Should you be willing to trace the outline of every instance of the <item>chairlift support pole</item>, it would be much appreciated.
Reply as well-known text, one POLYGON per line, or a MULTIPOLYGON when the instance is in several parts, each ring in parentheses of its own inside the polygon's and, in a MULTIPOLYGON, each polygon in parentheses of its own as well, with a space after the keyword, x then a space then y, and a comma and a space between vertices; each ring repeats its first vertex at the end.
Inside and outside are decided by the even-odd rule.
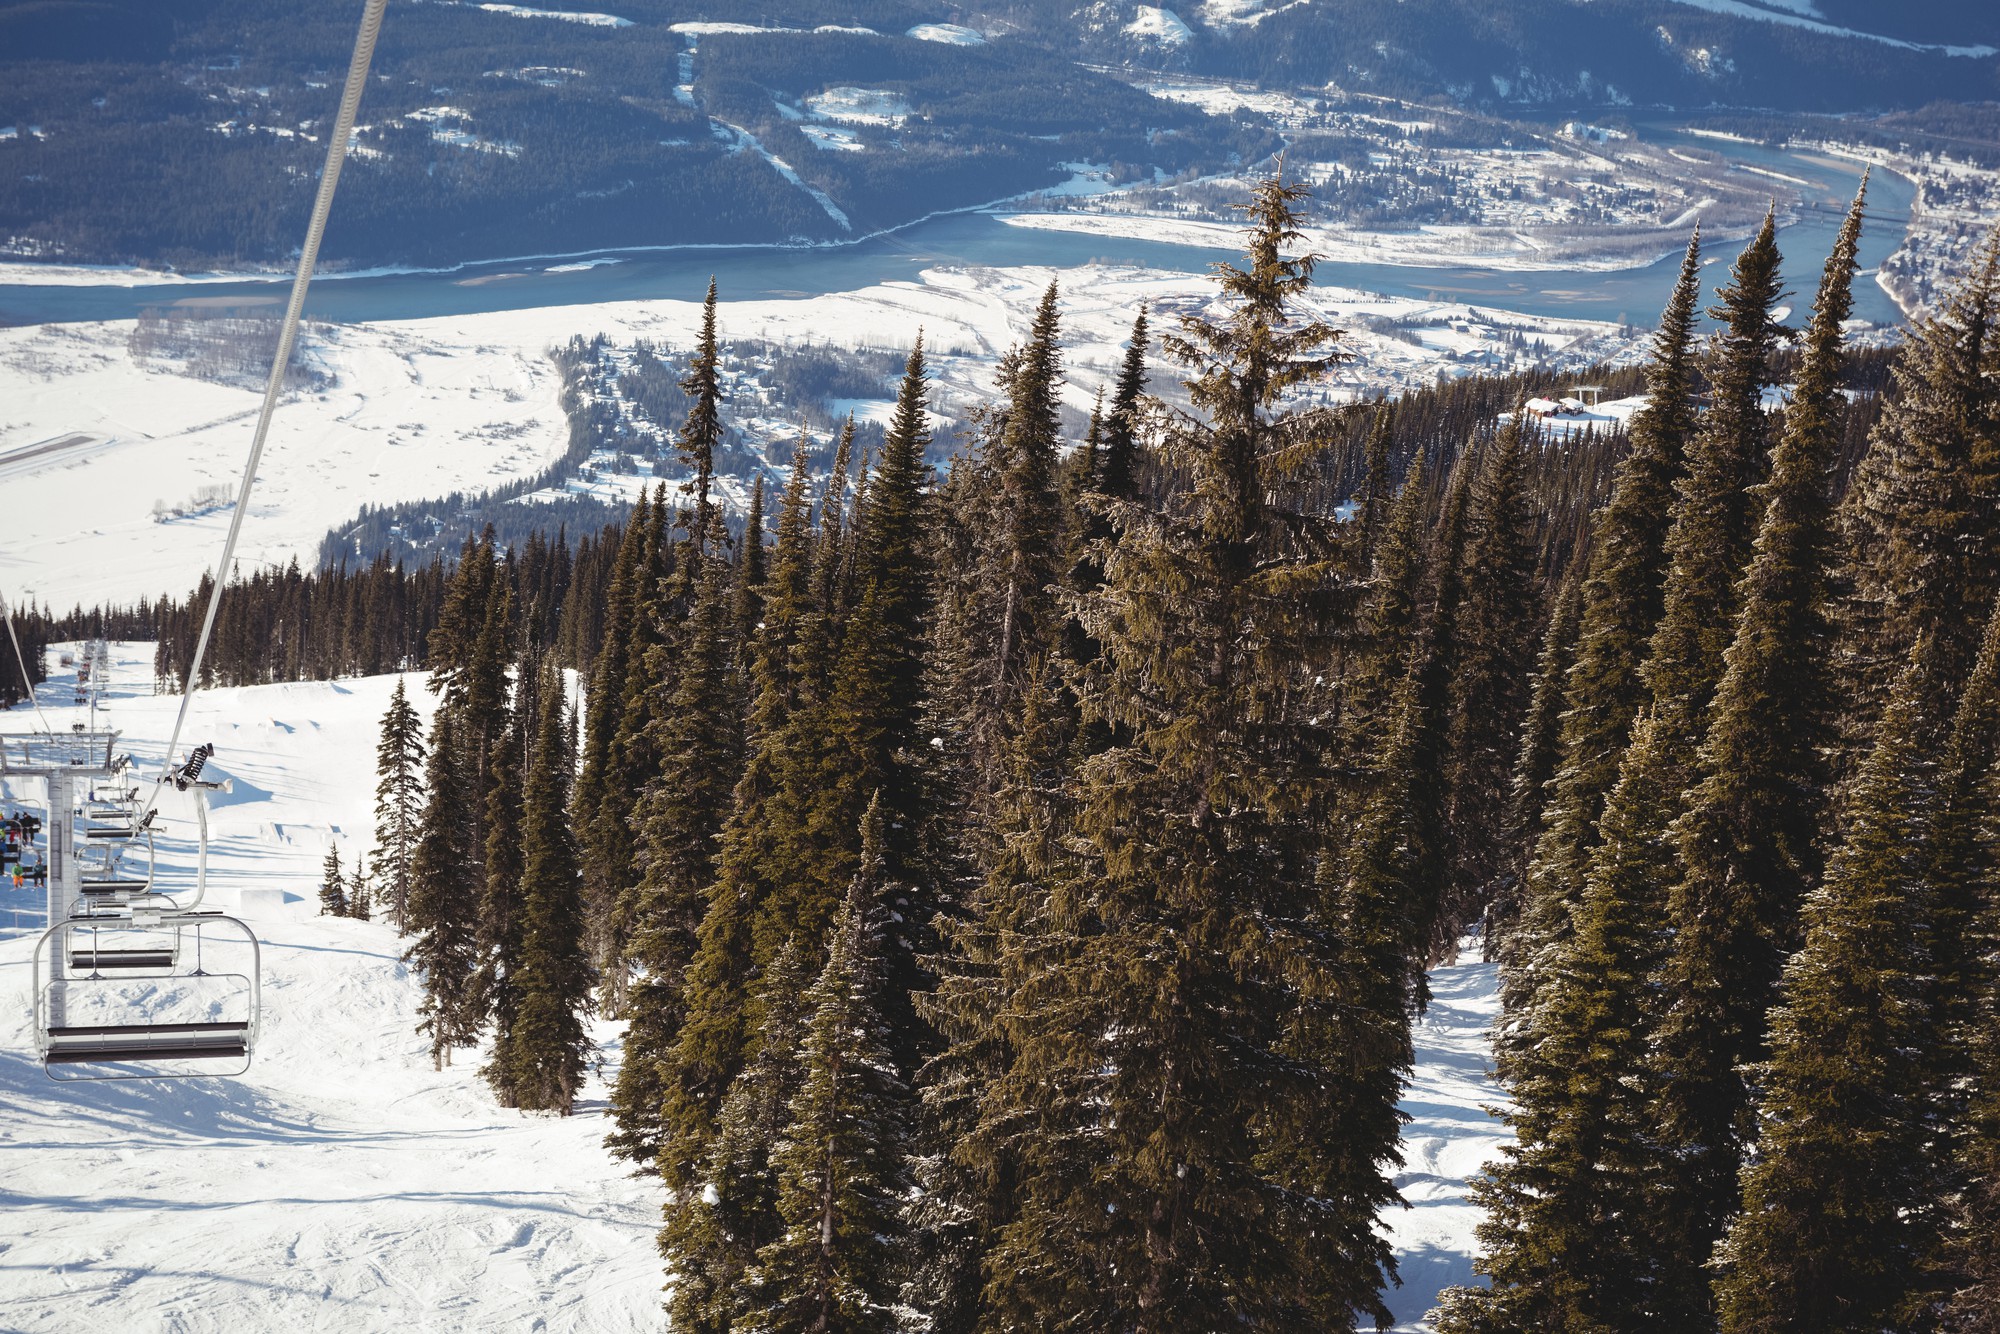
MULTIPOLYGON (((45 898, 48 924, 54 925, 70 917, 69 905, 81 898, 81 865, 76 846, 77 785, 113 779, 119 770, 114 755, 118 732, 78 730, 72 733, 0 736, 0 777, 41 781, 47 801, 45 826, 45 898)), ((59 1026, 65 1021, 62 986, 50 988, 48 1023, 59 1026)), ((50 962, 50 981, 60 983, 67 962, 58 949, 50 962)))

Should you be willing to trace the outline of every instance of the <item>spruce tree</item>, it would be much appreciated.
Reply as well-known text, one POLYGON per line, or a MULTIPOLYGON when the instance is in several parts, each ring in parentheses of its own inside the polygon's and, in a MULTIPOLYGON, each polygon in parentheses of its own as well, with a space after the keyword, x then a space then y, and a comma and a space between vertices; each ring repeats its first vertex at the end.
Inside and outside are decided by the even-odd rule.
POLYGON ((348 896, 347 885, 340 866, 337 842, 329 842, 329 849, 323 864, 323 876, 319 892, 320 914, 324 916, 344 917, 348 915, 348 896))
POLYGON ((640 971, 628 994, 629 1025, 612 1109, 620 1128, 606 1140, 613 1151, 641 1162, 658 1157, 664 1068, 686 1013, 686 981, 715 869, 715 853, 741 765, 743 711, 735 645, 730 566, 721 553, 720 534, 711 534, 714 544, 704 566, 679 665, 675 692, 653 722, 663 769, 638 801, 633 817, 640 826, 640 873, 627 957, 640 971))
POLYGON ((741 1310, 732 1327, 741 1334, 813 1334, 817 1331, 888 1331, 896 1328, 902 1201, 909 1184, 906 1150, 912 1112, 910 1092, 898 1069, 885 995, 893 986, 887 959, 886 831, 883 802, 871 800, 863 823, 859 867, 844 906, 832 927, 826 966, 805 997, 811 1016, 801 1048, 799 1087, 788 1105, 790 1122, 772 1157, 782 1234, 761 1249, 740 1287, 741 1310))
POLYGON ((1615 471, 1611 499, 1594 526, 1574 664, 1563 682, 1564 711, 1558 744, 1559 755, 1521 909, 1520 928, 1502 956, 1504 1014, 1496 1036, 1504 1078, 1510 1052, 1532 1048, 1536 1040, 1528 1021, 1539 982, 1569 938, 1602 805, 1617 778, 1618 764, 1646 689, 1639 674, 1662 609, 1671 503, 1696 426, 1694 328, 1700 297, 1700 241, 1698 229, 1689 242, 1674 290, 1662 318, 1647 371, 1647 407, 1632 420, 1630 449, 1615 471))
POLYGON ((673 1283, 668 1308, 672 1328, 682 1334, 728 1334, 743 1298, 743 1281, 761 1249, 778 1240, 783 1233, 773 1152, 791 1126, 790 1103, 798 1092, 805 1027, 813 1015, 808 998, 819 947, 796 937, 782 949, 769 970, 753 1060, 732 1080, 716 1114, 716 1134, 697 1178, 670 1198, 658 1242, 673 1283))
POLYGON ((669 1187, 679 1191, 695 1182, 710 1148, 720 1103, 759 1032, 752 991, 757 980, 752 931, 786 871, 785 857, 795 845, 797 806, 788 800, 787 779, 804 751, 795 732, 820 704, 819 663, 831 653, 819 641, 835 629, 835 618, 822 614, 817 596, 831 593, 840 544, 842 495, 853 428, 851 419, 843 432, 826 490, 820 539, 813 541, 808 501, 809 467, 803 440, 795 453, 768 584, 764 630, 757 643, 756 690, 749 727, 753 739, 718 846, 715 879, 709 887, 686 980, 684 1019, 661 1072, 658 1166, 669 1187))
POLYGON ((1912 644, 1921 633, 1935 636, 1936 650, 1957 666, 1945 677, 1962 676, 1976 653, 1979 616, 2000 584, 2000 520, 1990 499, 2000 487, 2000 322, 2000 232, 1995 233, 1970 274, 1934 317, 1915 323, 1898 358, 1880 420, 1841 507, 1840 524, 1845 560, 1837 625, 1846 751, 1864 754, 1872 721, 1912 644))
POLYGON ((1143 305, 1134 321, 1115 385, 1109 414, 1104 423, 1103 456, 1098 478, 1098 488, 1114 499, 1134 499, 1138 482, 1138 415, 1147 378, 1145 361, 1149 336, 1147 313, 1143 305))
POLYGON ((1699 779, 1673 832, 1682 873, 1667 902, 1673 941, 1661 976, 1662 1010, 1654 1056, 1661 1086, 1659 1107, 1671 1225, 1689 1229, 1668 1237, 1667 1309, 1687 1319, 1707 1318, 1705 1261, 1736 1203, 1738 1170, 1754 1129, 1743 1071, 1763 1058, 1765 1021, 1785 958, 1797 946, 1797 910, 1820 869, 1819 837, 1827 780, 1823 756, 1833 739, 1830 684, 1825 671, 1830 514, 1827 477, 1838 443, 1843 364, 1841 326, 1849 314, 1863 199, 1858 195, 1825 267, 1782 437, 1774 453, 1755 553, 1736 595, 1743 604, 1693 772, 1699 779), (1673 1307, 1675 1292, 1691 1304, 1673 1307))
POLYGON ((1018 691, 1024 666, 1049 644, 1055 616, 1051 589, 1061 569, 1063 526, 1057 475, 1060 440, 1061 357, 1058 342, 1057 287, 1051 282, 1037 309, 1030 336, 1010 377, 1010 400, 994 466, 998 485, 995 545, 989 553, 994 599, 994 659, 989 665, 990 717, 1005 715, 1018 691))
POLYGON ((2000 1334, 2000 895, 1991 890, 2000 861, 2000 598, 1995 599, 1976 664, 1961 696, 1944 759, 1944 785, 1936 847, 1930 860, 1938 891, 1924 942, 1933 970, 1926 1091, 1931 1120, 1955 1128, 1943 1145, 1950 1156, 1930 1193, 1943 1196, 1949 1210, 1945 1235, 1933 1268, 1950 1291, 1941 1325, 1946 1334, 2000 1334))
POLYGON ((1159 509, 1118 511, 1102 589, 1075 597, 1072 609, 1103 651, 1071 678, 1084 720, 1123 729, 1129 741, 1083 759, 1075 783, 1074 868, 1050 889, 1072 945, 1018 988, 1006 1022, 1013 1055, 983 1115, 1013 1129, 1003 1144, 1017 1174, 1013 1215, 993 1233, 984 1300, 991 1328, 1114 1328, 1158 1333, 1235 1327, 1348 1328, 1357 1310, 1375 1315, 1381 1252, 1328 1254, 1324 1217, 1368 1206, 1317 1194, 1322 1182, 1380 1174, 1362 1146, 1321 1134, 1337 1056, 1291 1040, 1314 980, 1335 974, 1330 924, 1321 923, 1311 881, 1327 833, 1311 817, 1329 738, 1289 709, 1331 655, 1328 641, 1350 614, 1336 580, 1331 526, 1317 530, 1289 505, 1330 432, 1324 412, 1287 410, 1290 393, 1319 377, 1336 358, 1334 330, 1293 313, 1312 261, 1288 259, 1303 189, 1271 179, 1255 190, 1249 263, 1220 268, 1225 319, 1186 318, 1166 346, 1190 371, 1191 414, 1167 427, 1160 460, 1182 479, 1159 509))
POLYGON ((390 907, 399 935, 408 931, 408 904, 413 860, 419 835, 423 806, 422 774, 425 757, 418 718, 408 699, 400 675, 383 718, 377 753, 377 783, 374 815, 376 832, 374 863, 382 901, 390 907))
POLYGON ((550 667, 539 684, 540 709, 523 800, 522 833, 523 889, 520 967, 514 979, 519 1001, 514 1027, 504 1047, 496 1045, 494 1061, 505 1066, 508 1082, 520 1108, 569 1114, 583 1077, 590 1041, 582 1023, 590 1008, 594 974, 585 947, 580 862, 567 817, 576 746, 574 714, 568 709, 561 673, 550 667))
POLYGON ((613 937, 610 924, 618 891, 609 879, 610 858, 600 855, 599 839, 608 826, 600 823, 608 799, 615 808, 618 798, 612 798, 616 735, 627 682, 632 622, 643 592, 645 537, 652 525, 651 502, 643 489, 623 528, 605 604, 603 638, 593 661, 586 697, 582 763, 574 795, 574 824, 585 851, 586 894, 593 913, 593 956, 609 978, 613 937))
POLYGON ((914 1259, 914 1295, 936 1334, 971 1334, 980 1318, 984 1260, 997 1229, 1011 1217, 1016 1166, 1008 1143, 1017 1130, 1005 1117, 984 1118, 987 1089, 1006 1073, 1013 1053, 1007 1030, 1009 1007, 1034 978, 1058 968, 1065 933, 1051 917, 1050 889, 1073 868, 1063 845, 1070 813, 1066 792, 1076 728, 1054 672, 1044 659, 1024 690, 1020 718, 1003 755, 1001 784, 993 805, 990 868, 956 913, 939 919, 944 948, 934 989, 919 1000, 924 1015, 945 1041, 921 1072, 923 1116, 916 1170, 920 1188, 913 1214, 922 1251, 914 1259))
MULTIPOLYGON (((1774 220, 1770 217, 1737 262, 1710 357, 1715 404, 1699 425, 1669 512, 1662 608, 1640 676, 1651 698, 1642 726, 1634 726, 1583 861, 1580 893, 1555 877, 1579 832, 1569 824, 1577 794, 1558 789, 1546 860, 1538 868, 1523 945, 1532 950, 1512 1001, 1518 1008, 1498 1040, 1501 1072, 1514 1092, 1517 1145, 1480 1188, 1490 1215, 1479 1265, 1495 1279, 1491 1290, 1454 1293, 1446 1330, 1511 1329, 1510 1321, 1599 1322, 1613 1329, 1638 1328, 1667 1308, 1671 1327, 1699 1328, 1701 1293, 1675 1282, 1663 1298, 1651 1276, 1662 1266, 1675 1273, 1673 1242, 1662 1244, 1645 1165, 1646 1091, 1632 1077, 1647 1055, 1656 1013, 1646 997, 1665 944, 1660 923, 1680 868, 1666 833, 1683 808, 1686 776, 1694 764, 1736 609, 1735 582, 1748 551, 1753 520, 1751 487, 1761 472, 1764 434, 1762 393, 1777 333, 1769 314, 1779 292, 1774 220)), ((1588 586, 1584 641, 1573 677, 1611 664, 1593 652, 1588 586)), ((1692 1238, 1703 1225, 1683 1217, 1679 1235, 1692 1238)))
POLYGON ((1443 777, 1448 785, 1446 881, 1428 953, 1432 959, 1446 957, 1466 928, 1483 916, 1505 874, 1505 821, 1521 726, 1529 701, 1527 674, 1534 614, 1536 552, 1526 484, 1522 437, 1524 412, 1518 410, 1480 461, 1471 499, 1470 531, 1459 578, 1461 601, 1453 616, 1455 660, 1449 682, 1448 750, 1443 777))
POLYGON ((449 1063, 452 1048, 472 1045, 479 1025, 476 992, 476 917, 479 893, 478 867, 463 853, 473 836, 472 813, 477 798, 471 759, 452 708, 441 706, 434 719, 425 785, 428 798, 412 862, 409 908, 410 943, 403 957, 421 971, 424 993, 418 1031, 430 1034, 434 1064, 439 1070, 449 1063))
MULTIPOLYGON (((694 499, 693 509, 684 518, 691 543, 699 556, 709 537, 712 518, 710 492, 714 469, 714 452, 722 441, 720 357, 717 329, 717 285, 712 277, 704 301, 702 322, 694 355, 679 388, 689 401, 689 408, 674 445, 681 462, 691 475, 681 489, 694 499)), ((699 576, 699 569, 683 572, 690 588, 699 576)))
POLYGON ((538 713, 535 702, 537 665, 524 658, 516 671, 516 698, 506 713, 506 720, 490 751, 491 781, 485 797, 486 835, 483 884, 477 919, 476 946, 480 960, 474 983, 481 1017, 492 1022, 496 1034, 495 1059, 482 1071, 502 1106, 515 1106, 510 1069, 500 1057, 510 1041, 518 1007, 517 973, 522 961, 524 875, 522 836, 526 775, 533 761, 530 749, 538 713))
POLYGON ((350 896, 348 906, 348 915, 358 921, 372 920, 372 902, 378 891, 369 870, 365 854, 357 854, 355 870, 350 880, 350 896))
POLYGON ((1823 885, 1806 900, 1806 944, 1784 969, 1781 1003, 1773 1011, 1756 1159, 1743 1172, 1743 1206, 1723 1251, 1718 1295, 1723 1330, 1730 1334, 1807 1329, 1848 1334, 1915 1327, 1935 1297, 1925 1289, 1923 1266, 1933 1251, 1940 1202, 1926 1167, 1920 1052, 1930 1040, 1921 945, 1927 897, 1911 875, 1935 829, 1939 780, 1935 752, 1923 744, 1927 714, 1948 692, 1924 643, 1882 717, 1877 744, 1856 777, 1841 843, 1823 885))
POLYGON ((1547 789, 1555 781, 1560 760, 1565 685, 1576 658, 1583 600, 1582 566, 1573 564, 1563 579, 1544 630, 1509 791, 1503 834, 1503 869, 1487 912, 1484 946, 1486 959, 1495 962, 1510 952, 1514 928, 1519 919, 1532 855, 1544 832, 1543 814, 1547 807, 1547 789))
POLYGON ((1355 541, 1355 569, 1365 573, 1372 569, 1378 544, 1394 495, 1391 467, 1391 453, 1394 442, 1394 409, 1385 404, 1375 409, 1366 447, 1364 474, 1359 494, 1355 500, 1353 521, 1358 529, 1355 541))

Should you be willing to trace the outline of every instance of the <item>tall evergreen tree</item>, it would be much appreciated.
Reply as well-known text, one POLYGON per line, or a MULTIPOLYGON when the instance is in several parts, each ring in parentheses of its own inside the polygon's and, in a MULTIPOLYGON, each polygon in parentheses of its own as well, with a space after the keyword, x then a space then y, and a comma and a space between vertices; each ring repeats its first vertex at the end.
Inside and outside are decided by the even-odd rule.
POLYGON ((1051 587, 1060 573, 1063 527, 1057 472, 1060 444, 1061 355, 1057 342, 1059 320, 1056 285, 1051 282, 1037 309, 1029 340, 1022 349, 1010 381, 1010 401, 996 465, 998 492, 996 547, 988 555, 995 596, 994 660, 990 665, 990 712, 996 717, 1006 714, 1018 690, 1025 665, 1048 645, 1055 617, 1051 587))
POLYGON ((1149 332, 1146 309, 1142 306, 1134 321, 1114 389, 1110 411, 1104 424, 1103 457, 1098 480, 1099 488, 1107 495, 1117 499, 1133 499, 1138 481, 1137 460, 1138 413, 1146 383, 1146 355, 1148 348, 1149 332))
POLYGON ((614 1151, 643 1162, 658 1157, 665 1063, 686 1015, 686 982, 715 869, 715 851, 741 767, 743 704, 736 666, 730 565, 721 553, 721 535, 713 533, 714 547, 706 558, 672 697, 654 721, 663 770, 638 801, 634 816, 641 826, 641 873, 628 957, 641 971, 631 988, 624 1060, 612 1102, 619 1129, 606 1142, 614 1151))
POLYGON ((760 1250, 779 1240, 784 1231, 773 1152, 791 1127, 790 1107, 801 1078, 801 1048, 813 1013, 808 997, 818 947, 796 938, 782 949, 769 970, 753 1058, 731 1082, 716 1114, 716 1133, 698 1179, 669 1199, 659 1244, 673 1282, 668 1308, 672 1328, 682 1334, 727 1334, 744 1297, 743 1283, 760 1250))
POLYGON ((372 902, 377 890, 369 870, 365 854, 357 854, 355 869, 350 879, 350 897, 348 907, 348 915, 356 920, 367 921, 372 919, 372 902))
POLYGON ((476 945, 479 961, 474 983, 481 1017, 491 1021, 496 1031, 496 1059, 482 1071, 503 1107, 516 1105, 509 1068, 499 1057, 510 1040, 518 1008, 517 972, 522 963, 523 893, 522 829, 526 775, 533 760, 530 750, 537 714, 534 696, 538 666, 524 654, 516 672, 515 695, 502 728, 491 749, 491 781, 485 796, 486 829, 484 879, 477 918, 476 945))
MULTIPOLYGON (((691 474, 681 489, 693 498, 693 508, 684 519, 690 540, 699 555, 709 538, 712 518, 710 492, 714 470, 714 452, 722 441, 720 356, 717 329, 717 285, 712 277, 705 297, 701 327, 689 369, 678 386, 689 401, 689 408, 676 440, 676 450, 682 464, 691 474)), ((699 568, 682 572, 690 588, 699 577, 699 568)))
POLYGON ((1510 1052, 1533 1049, 1537 1037, 1527 1023, 1537 985, 1569 938, 1604 800, 1617 779, 1618 763, 1646 690, 1639 672, 1662 610, 1671 503, 1696 426, 1694 329, 1700 298, 1700 239, 1698 230, 1689 242, 1674 290, 1662 317, 1647 372, 1647 407, 1632 420, 1630 449, 1615 472, 1611 499, 1595 525, 1585 583, 1576 658, 1566 677, 1559 753, 1516 935, 1502 954, 1504 1014, 1497 1035, 1503 1077, 1510 1052))
POLYGON ((1017 1169, 1016 1207, 987 1256, 986 1320, 990 1328, 1092 1327, 1146 1331, 1349 1327, 1356 1309, 1375 1315, 1380 1253, 1328 1256, 1324 1221, 1357 1205, 1315 1193, 1351 1146, 1323 1135, 1328 1053, 1290 1045, 1287 1019, 1300 1011, 1310 976, 1331 976, 1334 962, 1309 887, 1323 839, 1308 814, 1327 740, 1289 710, 1343 618, 1331 553, 1284 505, 1327 435, 1324 413, 1285 411, 1288 395, 1334 361, 1335 331, 1292 313, 1312 263, 1283 257, 1297 236, 1299 188, 1272 179, 1255 191, 1249 264, 1221 268, 1227 320, 1186 319, 1167 347, 1188 367, 1196 418, 1179 418, 1167 434, 1161 460, 1185 479, 1161 510, 1119 513, 1102 589, 1074 599, 1078 618, 1103 651, 1073 679, 1085 720, 1122 727, 1130 742, 1089 756, 1078 768, 1074 848, 1083 865, 1050 890, 1072 923, 1069 955, 1022 986, 1007 1018, 1013 1058, 988 1097, 985 1118, 1016 1127, 1005 1148, 1017 1169))
POLYGON ((1555 781, 1560 761, 1565 683, 1576 659, 1583 601, 1582 566, 1573 564, 1563 579, 1544 630, 1511 782, 1503 833, 1504 868, 1486 919, 1485 956, 1495 962, 1509 951, 1513 931, 1520 915, 1532 853, 1546 830, 1542 816, 1547 807, 1547 788, 1555 781))
POLYGON ((1454 617, 1456 660, 1449 684, 1448 753, 1443 777, 1448 785, 1446 882, 1428 954, 1444 958, 1467 927, 1482 917, 1505 875, 1506 813, 1523 718, 1529 705, 1528 660, 1534 646, 1528 636, 1534 622, 1536 557, 1522 443, 1524 412, 1518 410, 1480 461, 1471 499, 1470 530, 1459 579, 1463 597, 1454 617))
POLYGON ((431 1035, 433 1063, 440 1069, 449 1063, 452 1048, 472 1045, 479 1021, 476 992, 476 917, 480 884, 476 865, 463 854, 473 835, 472 816, 477 799, 472 762, 453 709, 441 706, 434 719, 425 784, 428 799, 412 862, 409 914, 411 941, 403 957, 422 972, 424 994, 418 1031, 431 1035))
POLYGON ((523 891, 520 969, 514 978, 519 1000, 514 1026, 504 1045, 496 1045, 494 1060, 507 1071, 506 1081, 523 1109, 569 1114, 582 1081, 590 1042, 583 1025, 595 979, 585 948, 580 862, 567 817, 576 746, 574 714, 568 708, 561 673, 550 667, 539 684, 540 707, 523 801, 522 832, 523 891))
MULTIPOLYGON (((1652 701, 1622 754, 1585 862, 1581 891, 1570 904, 1554 858, 1573 847, 1576 793, 1558 788, 1543 881, 1533 887, 1524 945, 1535 950, 1510 1028, 1501 1037, 1502 1072, 1511 1084, 1518 1144, 1480 1187, 1492 1219, 1482 1233, 1481 1267, 1495 1279, 1491 1290, 1460 1290, 1447 1306, 1446 1329, 1455 1332, 1551 1325, 1637 1329, 1677 1299, 1670 1327, 1699 1328, 1700 1294, 1679 1283, 1665 1299, 1648 1278, 1672 1261, 1661 1254, 1658 1219, 1647 1215, 1646 1092, 1631 1077, 1645 1062, 1655 1015, 1645 998, 1665 942, 1659 925, 1679 869, 1667 832, 1683 805, 1682 789, 1706 730, 1709 699, 1723 670, 1724 637, 1736 614, 1735 581, 1748 550, 1753 516, 1749 489, 1761 472, 1764 432, 1762 394, 1777 333, 1769 315, 1779 291, 1774 221, 1767 222, 1736 263, 1710 360, 1715 405, 1699 425, 1670 513, 1662 610, 1641 675, 1652 701)), ((1586 588, 1585 641, 1571 679, 1609 664, 1593 652, 1590 588, 1586 588)), ((1682 1235, 1692 1236, 1701 1225, 1685 1219, 1682 1235)))
POLYGON ((422 773, 425 756, 419 721, 399 676, 383 719, 377 757, 375 870, 383 903, 390 905, 399 935, 407 931, 410 882, 423 809, 422 773))
POLYGON ((1926 1172, 1920 1052, 1929 1041, 1921 943, 1926 898, 1911 873, 1934 834, 1939 780, 1935 752, 1924 746, 1925 716, 1950 689, 1936 678, 1926 643, 1893 695, 1874 750, 1856 777, 1844 837, 1823 885, 1806 900, 1806 944, 1784 969, 1782 1000, 1773 1013, 1757 1159, 1743 1173, 1743 1208, 1725 1246, 1719 1295, 1723 1329, 1730 1334, 1808 1329, 1844 1334, 1915 1328, 1936 1295, 1925 1290, 1923 1266, 1933 1251, 1940 1201, 1926 1172))
POLYGON ((1705 1262, 1737 1200, 1737 1175, 1745 1148, 1754 1134, 1743 1071, 1763 1057, 1766 1016, 1786 957, 1797 944, 1797 910, 1818 876, 1826 775, 1822 756, 1833 738, 1830 685, 1823 667, 1827 641, 1828 474, 1839 441, 1843 324, 1850 312, 1863 198, 1858 194, 1822 276, 1783 435, 1763 489, 1764 513, 1751 563, 1737 594, 1742 608, 1717 688, 1706 737, 1690 771, 1700 778, 1674 830, 1682 877, 1667 898, 1672 944, 1662 973, 1662 1013, 1656 1050, 1671 1225, 1686 1220, 1687 1232, 1669 1237, 1668 1309, 1685 1311, 1681 1318, 1707 1318, 1705 1262), (1684 1309, 1672 1305, 1672 1293, 1685 1295, 1684 1309))
POLYGON ((909 1181, 906 1153, 912 1111, 910 1090, 900 1074, 884 999, 894 985, 887 962, 886 823, 881 801, 872 799, 865 816, 858 870, 844 906, 832 927, 827 963, 805 998, 812 1015, 802 1044, 800 1084, 789 1105, 790 1123, 773 1156, 782 1234, 762 1248, 740 1287, 742 1310, 733 1327, 744 1334, 813 1334, 817 1331, 888 1331, 896 1328, 901 1206, 909 1181))
POLYGON ((348 917, 348 890, 346 880, 341 870, 337 842, 330 841, 327 856, 323 864, 323 874, 319 892, 320 916, 348 917))
POLYGON ((2000 517, 1990 499, 2000 488, 2000 246, 1997 232, 1967 280, 1956 289, 1936 316, 1915 324, 1894 369, 1894 387, 1841 509, 1841 531, 1847 566, 1842 573, 1838 644, 1848 753, 1864 755, 1874 718, 1912 644, 1924 632, 1935 636, 1938 651, 1957 665, 1945 678, 1963 675, 1975 655, 1980 614, 2000 584, 2000 517))

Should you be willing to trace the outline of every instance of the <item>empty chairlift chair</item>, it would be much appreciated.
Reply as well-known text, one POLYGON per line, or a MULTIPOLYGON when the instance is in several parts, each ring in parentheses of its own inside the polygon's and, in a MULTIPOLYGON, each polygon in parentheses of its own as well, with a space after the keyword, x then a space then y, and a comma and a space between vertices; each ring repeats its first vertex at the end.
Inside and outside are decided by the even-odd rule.
MULTIPOLYGON (((33 963, 37 1040, 47 1074, 58 1081, 237 1075, 247 1070, 256 1041, 261 1004, 259 943, 242 921, 222 915, 158 916, 140 914, 114 928, 127 936, 148 933, 156 946, 150 966, 113 967, 101 947, 108 924, 96 919, 70 919, 50 929, 41 939, 33 963), (70 966, 59 975, 50 965, 57 957, 70 966)), ((140 953, 140 945, 127 945, 127 956, 140 953)))

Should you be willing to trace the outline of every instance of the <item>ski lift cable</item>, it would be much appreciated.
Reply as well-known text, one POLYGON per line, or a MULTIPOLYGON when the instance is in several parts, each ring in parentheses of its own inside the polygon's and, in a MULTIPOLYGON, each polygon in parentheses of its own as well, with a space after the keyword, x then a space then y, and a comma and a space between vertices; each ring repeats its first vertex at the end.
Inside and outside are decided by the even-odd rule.
POLYGON ((383 18, 387 0, 366 0, 326 159, 251 445, 220 559, 215 568, 202 626, 184 684, 180 704, 166 752, 166 763, 145 804, 150 814, 169 775, 200 675, 200 670, 211 638, 220 601, 248 506, 273 413, 288 369, 307 292, 383 18))
POLYGON ((6 602, 4 595, 0 595, 0 616, 4 616, 8 633, 21 674, 23 687, 45 734, 53 736, 53 731, 40 707, 38 695, 28 671, 19 639, 14 625, 10 605, 6 602))

